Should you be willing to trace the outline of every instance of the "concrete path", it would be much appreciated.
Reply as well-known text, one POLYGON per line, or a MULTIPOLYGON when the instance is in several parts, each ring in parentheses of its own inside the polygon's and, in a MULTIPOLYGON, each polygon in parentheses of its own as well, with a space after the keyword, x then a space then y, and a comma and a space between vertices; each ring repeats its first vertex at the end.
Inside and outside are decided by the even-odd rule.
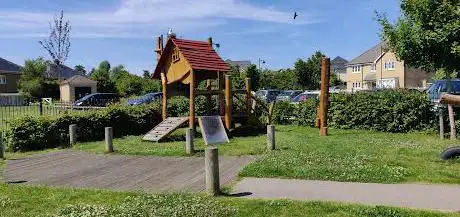
POLYGON ((239 193, 248 198, 273 199, 311 200, 345 202, 372 205, 381 205, 412 208, 423 209, 429 209, 447 211, 460 211, 460 185, 434 185, 412 184, 381 184, 351 183, 324 181, 294 180, 280 179, 254 178, 246 178, 236 184, 234 193, 239 193))
MULTIPOLYGON (((102 188, 116 190, 142 191, 153 192, 176 191, 201 191, 205 190, 204 158, 194 157, 163 157, 141 156, 99 155, 69 150, 65 150, 44 154, 36 155, 22 159, 13 160, 9 160, 3 173, 4 181, 8 183, 41 184, 53 186, 59 186, 85 188, 102 188)), ((244 157, 220 157, 219 161, 221 185, 227 183, 233 180, 237 176, 237 172, 257 157, 246 156, 244 157)))

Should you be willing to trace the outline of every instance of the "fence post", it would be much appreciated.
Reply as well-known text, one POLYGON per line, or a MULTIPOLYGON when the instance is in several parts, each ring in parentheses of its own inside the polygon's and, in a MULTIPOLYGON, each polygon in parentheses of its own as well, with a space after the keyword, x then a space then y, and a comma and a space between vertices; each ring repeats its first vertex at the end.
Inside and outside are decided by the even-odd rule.
POLYGON ((439 110, 439 127, 440 139, 444 139, 444 125, 443 112, 441 107, 439 110))
POLYGON ((3 136, 0 132, 0 159, 4 159, 4 149, 3 140, 3 136))
POLYGON ((187 128, 186 131, 186 141, 185 145, 186 153, 187 155, 191 155, 195 153, 194 146, 194 132, 192 128, 187 128))
POLYGON ((275 150, 275 126, 273 125, 267 125, 267 147, 269 151, 275 150))
POLYGON ((39 114, 42 115, 43 115, 43 103, 41 98, 39 101, 39 114))
POLYGON ((209 195, 215 196, 219 194, 220 192, 219 168, 218 155, 218 148, 216 147, 209 147, 206 149, 205 156, 205 164, 206 184, 206 188, 209 195))
POLYGON ((76 124, 72 124, 70 125, 69 126, 69 134, 70 146, 72 146, 76 144, 77 142, 77 135, 76 130, 77 126, 76 124))
POLYGON ((112 153, 114 151, 113 148, 113 128, 111 127, 105 127, 105 152, 108 153, 112 153))
POLYGON ((456 140, 456 133, 455 122, 453 106, 452 104, 448 104, 448 110, 450 126, 450 139, 452 140, 456 140))

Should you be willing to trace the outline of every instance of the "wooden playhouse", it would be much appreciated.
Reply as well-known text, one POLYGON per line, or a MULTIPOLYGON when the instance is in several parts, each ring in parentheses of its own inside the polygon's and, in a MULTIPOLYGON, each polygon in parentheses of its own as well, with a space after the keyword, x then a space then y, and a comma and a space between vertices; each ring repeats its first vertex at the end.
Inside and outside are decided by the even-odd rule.
MULTIPOLYGON (((167 136, 182 125, 188 122, 190 128, 195 130, 197 122, 195 108, 195 102, 196 96, 202 95, 206 96, 206 101, 211 102, 212 96, 217 95, 218 113, 223 118, 225 128, 229 131, 232 127, 232 100, 235 94, 245 94, 246 111, 243 118, 248 118, 252 109, 252 99, 250 83, 250 78, 245 79, 246 88, 242 90, 232 90, 231 80, 228 74, 230 68, 222 59, 213 48, 212 37, 206 41, 200 41, 181 39, 176 38, 174 32, 168 35, 166 44, 164 45, 162 36, 157 38, 157 43, 155 52, 157 53, 157 65, 153 74, 152 79, 161 79, 163 96, 162 101, 162 115, 163 121, 148 133, 144 136, 144 140, 154 141, 158 142, 167 136), (189 97, 189 112, 188 117, 169 117, 167 107, 169 98, 173 96, 182 96, 189 97), (206 89, 200 90, 197 88, 199 83, 206 80, 206 89), (213 90, 213 81, 217 82, 213 90)), ((241 113, 237 118, 241 118, 241 113)))

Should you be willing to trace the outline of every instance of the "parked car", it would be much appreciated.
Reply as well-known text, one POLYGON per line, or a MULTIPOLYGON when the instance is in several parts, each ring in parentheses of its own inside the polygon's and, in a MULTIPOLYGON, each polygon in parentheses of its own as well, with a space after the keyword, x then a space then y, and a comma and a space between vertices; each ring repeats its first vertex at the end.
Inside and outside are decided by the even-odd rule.
POLYGON ((291 101, 294 103, 299 103, 305 101, 309 99, 315 99, 319 100, 320 91, 305 91, 297 96, 291 101))
POLYGON ((286 101, 290 102, 297 96, 303 92, 304 91, 296 90, 287 90, 289 91, 284 91, 279 94, 276 98, 277 101, 286 101))
POLYGON ((153 102, 162 98, 162 92, 157 92, 153 93, 149 93, 142 96, 138 98, 134 99, 129 99, 128 101, 128 105, 134 106, 137 105, 148 104, 153 102))
POLYGON ((78 100, 73 103, 74 106, 90 106, 101 107, 105 107, 109 104, 119 102, 120 98, 117 94, 113 93, 95 93, 85 96, 78 100))
POLYGON ((279 90, 271 89, 269 90, 258 90, 256 93, 256 97, 260 98, 260 99, 264 100, 269 103, 275 101, 277 96, 280 92, 279 90))
MULTIPOLYGON (((437 103, 439 102, 441 95, 447 93, 447 80, 437 80, 431 85, 427 91, 429 98, 432 102, 437 103)), ((453 79, 451 80, 452 86, 452 94, 460 94, 460 79, 453 79)))

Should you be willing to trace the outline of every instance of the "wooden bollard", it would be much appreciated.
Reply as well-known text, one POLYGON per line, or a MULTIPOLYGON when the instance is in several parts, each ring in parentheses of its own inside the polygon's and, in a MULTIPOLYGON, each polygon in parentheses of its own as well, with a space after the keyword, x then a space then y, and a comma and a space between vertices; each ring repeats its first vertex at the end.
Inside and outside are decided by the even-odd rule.
POLYGON ((76 130, 77 126, 76 124, 72 124, 70 125, 69 126, 69 140, 70 146, 72 146, 76 144, 77 142, 77 135, 76 130))
POLYGON ((274 150, 275 150, 275 126, 273 125, 267 125, 267 149, 271 151, 274 150))
POLYGON ((440 139, 444 139, 444 119, 442 109, 440 109, 439 114, 439 127, 440 139))
POLYGON ((113 128, 111 127, 105 127, 105 152, 108 153, 112 153, 114 151, 113 148, 113 128))
POLYGON ((186 154, 191 155, 195 153, 194 146, 194 130, 191 128, 187 128, 186 131, 186 139, 185 146, 186 154))
POLYGON ((449 116, 450 130, 450 139, 452 140, 456 140, 456 131, 455 124, 454 111, 453 106, 452 104, 448 104, 448 112, 449 116))
POLYGON ((206 149, 205 156, 205 164, 206 184, 207 193, 213 196, 219 195, 220 191, 219 169, 218 149, 217 147, 209 147, 206 149))
POLYGON ((4 148, 3 141, 3 137, 0 133, 0 159, 4 159, 4 148))

